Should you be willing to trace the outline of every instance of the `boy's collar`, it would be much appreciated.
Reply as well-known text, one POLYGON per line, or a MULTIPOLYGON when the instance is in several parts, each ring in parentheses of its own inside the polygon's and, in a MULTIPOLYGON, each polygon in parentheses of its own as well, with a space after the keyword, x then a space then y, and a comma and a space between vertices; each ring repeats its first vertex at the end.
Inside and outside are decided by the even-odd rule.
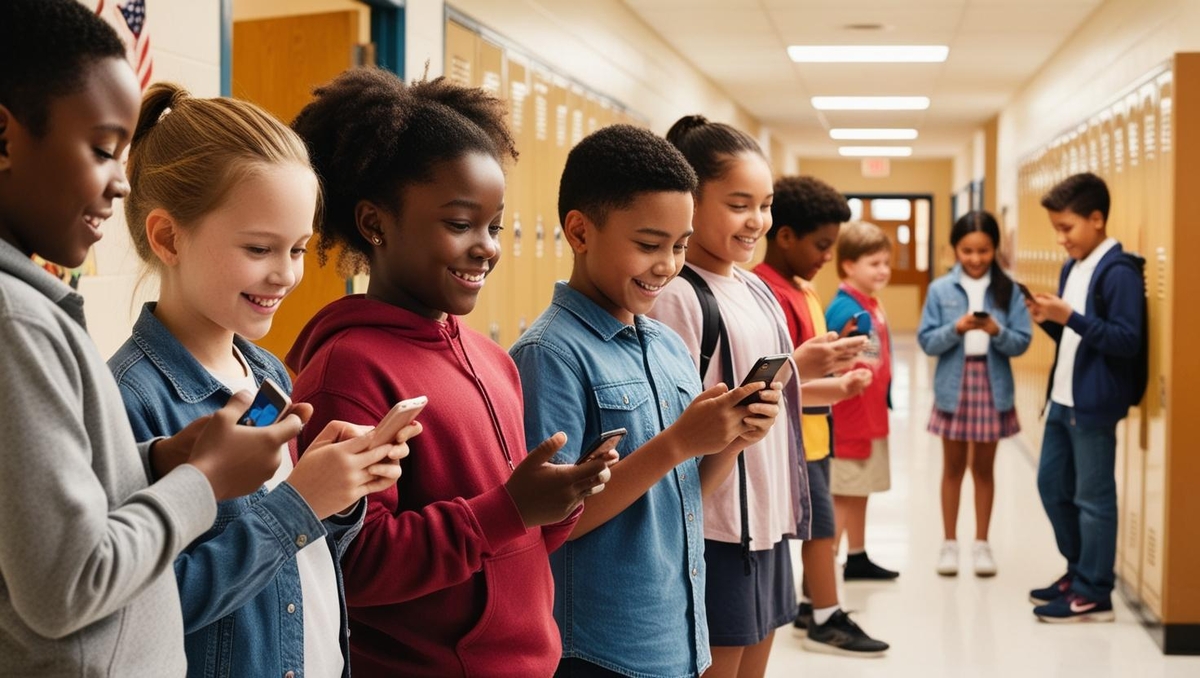
POLYGON ((78 292, 39 266, 28 256, 15 246, 0 238, 0 271, 6 272, 24 282, 58 306, 80 325, 86 329, 86 323, 83 309, 84 299, 78 292))
MULTIPOLYGON (((556 282, 552 303, 565 309, 577 317, 596 334, 605 341, 609 341, 631 327, 616 318, 594 301, 565 282, 556 282)), ((634 327, 639 333, 643 333, 649 337, 657 336, 658 330, 643 316, 634 316, 634 327)))

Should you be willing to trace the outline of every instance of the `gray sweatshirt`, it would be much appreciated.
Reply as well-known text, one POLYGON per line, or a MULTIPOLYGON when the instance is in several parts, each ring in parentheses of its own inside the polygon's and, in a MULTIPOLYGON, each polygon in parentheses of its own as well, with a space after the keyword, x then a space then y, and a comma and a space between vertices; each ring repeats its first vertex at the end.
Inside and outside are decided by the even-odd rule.
POLYGON ((160 678, 185 675, 182 619, 172 564, 179 552, 214 524, 216 505, 208 480, 194 466, 182 465, 150 487, 115 381, 85 329, 82 297, 34 264, 16 248, 0 239, 0 676, 143 677, 160 678))

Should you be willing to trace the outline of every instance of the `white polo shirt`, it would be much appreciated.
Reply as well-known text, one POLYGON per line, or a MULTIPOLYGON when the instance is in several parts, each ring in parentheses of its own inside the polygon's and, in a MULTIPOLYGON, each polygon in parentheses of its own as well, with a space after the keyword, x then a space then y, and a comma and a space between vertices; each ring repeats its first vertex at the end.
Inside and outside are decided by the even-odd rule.
MULTIPOLYGON (((1084 259, 1076 262, 1068 275, 1063 291, 1063 298, 1076 313, 1085 314, 1087 301, 1087 292, 1099 261, 1114 247, 1119 243, 1111 237, 1103 241, 1084 259)), ((1075 359, 1082 337, 1065 324, 1059 343, 1058 359, 1052 383, 1051 400, 1063 406, 1074 407, 1073 376, 1075 359)))

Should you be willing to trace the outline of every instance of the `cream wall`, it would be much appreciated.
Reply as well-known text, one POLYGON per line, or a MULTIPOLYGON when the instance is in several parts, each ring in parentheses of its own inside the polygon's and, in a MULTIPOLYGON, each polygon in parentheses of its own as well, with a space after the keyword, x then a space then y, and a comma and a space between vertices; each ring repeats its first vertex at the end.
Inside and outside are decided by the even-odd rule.
MULTIPOLYGON (((218 3, 186 0, 157 0, 148 7, 145 30, 150 32, 154 66, 153 79, 180 83, 197 96, 217 96, 220 92, 220 15, 218 3)), ((89 331, 104 357, 111 355, 129 335, 142 301, 154 298, 158 291, 153 278, 135 291, 139 277, 140 262, 132 248, 123 214, 123 202, 114 203, 114 216, 103 225, 103 239, 94 248, 97 275, 81 277, 79 289, 86 301, 85 308, 89 331)), ((82 0, 91 9, 97 6, 96 0, 82 0)))

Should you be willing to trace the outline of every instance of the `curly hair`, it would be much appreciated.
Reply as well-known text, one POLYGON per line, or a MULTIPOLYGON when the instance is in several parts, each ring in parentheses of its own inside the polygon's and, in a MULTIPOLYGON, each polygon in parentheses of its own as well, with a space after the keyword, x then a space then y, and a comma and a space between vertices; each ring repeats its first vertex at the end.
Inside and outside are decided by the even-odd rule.
POLYGON ((673 145, 650 131, 629 125, 613 125, 601 129, 584 138, 570 151, 560 180, 558 208, 560 222, 565 222, 567 213, 574 209, 582 212, 595 224, 602 226, 610 210, 627 208, 639 194, 651 192, 695 192, 698 178, 686 159, 673 145))
POLYGON ((807 176, 782 177, 775 182, 772 209, 773 224, 766 235, 768 241, 773 240, 781 228, 790 228, 799 238, 816 231, 818 227, 828 224, 842 224, 850 219, 851 211, 847 200, 837 189, 815 177, 807 176))
POLYGON ((39 139, 46 131, 51 100, 68 94, 82 86, 85 68, 95 61, 106 58, 124 58, 127 50, 113 28, 77 0, 4 0, 0 5, 0 104, 8 108, 39 139))
POLYGON ((314 91, 314 100, 303 108, 291 125, 305 142, 324 192, 325 210, 317 225, 319 262, 325 265, 330 249, 341 246, 337 265, 346 275, 368 270, 370 246, 356 228, 355 205, 365 199, 398 212, 403 188, 429 180, 436 165, 472 153, 486 153, 502 164, 519 156, 505 119, 507 109, 501 100, 482 89, 465 87, 443 77, 407 84, 390 72, 377 68, 355 68, 344 72, 314 91))
POLYGON ((734 157, 743 153, 753 153, 765 159, 765 155, 760 146, 750 135, 727 124, 712 122, 700 115, 687 115, 675 122, 666 134, 666 139, 678 148, 688 160, 697 175, 699 183, 698 190, 702 190, 704 183, 721 178, 727 173, 734 157))

